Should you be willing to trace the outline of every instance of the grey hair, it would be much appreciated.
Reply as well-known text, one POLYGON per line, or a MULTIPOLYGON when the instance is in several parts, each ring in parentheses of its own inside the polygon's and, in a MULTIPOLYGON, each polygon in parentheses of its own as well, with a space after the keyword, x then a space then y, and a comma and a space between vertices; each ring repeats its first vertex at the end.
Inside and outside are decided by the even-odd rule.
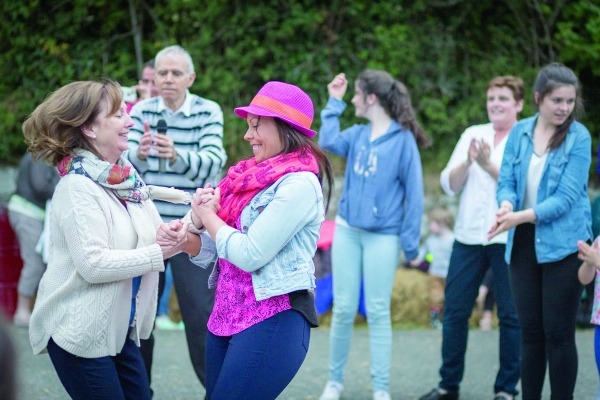
POLYGON ((182 55, 185 59, 188 66, 188 73, 190 74, 195 72, 194 65, 191 57, 188 51, 182 47, 178 45, 172 45, 161 50, 156 54, 155 59, 155 65, 158 65, 161 58, 166 55, 171 54, 175 54, 182 55))

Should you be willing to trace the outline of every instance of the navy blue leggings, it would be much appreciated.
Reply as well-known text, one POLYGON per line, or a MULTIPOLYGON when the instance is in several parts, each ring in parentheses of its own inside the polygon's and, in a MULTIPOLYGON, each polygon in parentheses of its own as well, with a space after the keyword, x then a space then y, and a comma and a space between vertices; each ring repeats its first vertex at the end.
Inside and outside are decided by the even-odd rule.
POLYGON ((577 376, 578 358, 575 339, 576 317, 583 288, 578 279, 577 274, 581 262, 574 253, 559 261, 547 263, 537 263, 534 245, 534 224, 523 224, 516 227, 510 266, 511 284, 522 331, 521 360, 521 383, 523 400, 540 400, 546 373, 548 366, 552 400, 561 400, 572 399, 577 376))
POLYGON ((147 400, 151 399, 150 387, 144 365, 139 348, 131 339, 127 338, 121 352, 115 356, 109 356, 94 358, 86 358, 75 356, 60 347, 50 338, 47 348, 51 360, 60 380, 70 397, 74 400, 147 400))
POLYGON ((310 328, 306 319, 297 311, 287 310, 231 336, 217 336, 208 332, 206 344, 206 396, 208 400, 230 400, 243 399, 264 400, 275 399, 287 386, 296 374, 305 359, 308 350, 310 338, 310 328))
POLYGON ((595 357, 598 373, 600 377, 600 325, 595 325, 594 328, 594 345, 595 357))

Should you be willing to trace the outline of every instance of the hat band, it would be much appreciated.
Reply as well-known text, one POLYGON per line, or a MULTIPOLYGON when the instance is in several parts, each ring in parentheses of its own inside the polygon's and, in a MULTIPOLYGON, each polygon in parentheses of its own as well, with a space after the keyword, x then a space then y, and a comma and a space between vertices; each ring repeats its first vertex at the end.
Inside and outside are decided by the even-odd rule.
POLYGON ((286 104, 279 101, 263 95, 258 94, 252 99, 251 105, 255 105, 277 113, 284 117, 297 123, 304 128, 309 128, 313 120, 305 114, 294 108, 286 104))

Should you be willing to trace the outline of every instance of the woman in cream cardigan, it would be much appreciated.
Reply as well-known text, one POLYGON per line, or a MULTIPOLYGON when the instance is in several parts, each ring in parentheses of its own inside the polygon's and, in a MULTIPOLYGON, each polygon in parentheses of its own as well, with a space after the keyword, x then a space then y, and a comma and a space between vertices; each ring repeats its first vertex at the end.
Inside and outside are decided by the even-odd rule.
POLYGON ((42 278, 30 323, 30 339, 34 354, 48 352, 62 384, 73 399, 151 399, 150 389, 139 349, 139 339, 149 337, 156 313, 158 272, 164 269, 163 259, 170 257, 174 250, 156 244, 156 228, 162 221, 151 199, 151 188, 145 185, 133 167, 121 154, 126 149, 129 129, 133 124, 126 111, 119 84, 112 81, 100 82, 84 81, 70 83, 51 94, 24 122, 23 131, 30 150, 34 155, 57 167, 61 178, 55 190, 51 214, 50 255, 47 270, 42 278))

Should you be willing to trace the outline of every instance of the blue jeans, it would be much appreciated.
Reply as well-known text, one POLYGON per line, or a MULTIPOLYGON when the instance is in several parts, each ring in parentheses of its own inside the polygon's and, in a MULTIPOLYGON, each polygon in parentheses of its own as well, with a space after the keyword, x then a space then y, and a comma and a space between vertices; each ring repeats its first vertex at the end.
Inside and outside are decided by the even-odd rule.
POLYGON ((457 394, 463 377, 468 334, 468 324, 478 293, 479 288, 487 269, 491 267, 494 275, 493 284, 500 324, 499 352, 500 366, 494 386, 494 393, 501 391, 517 395, 516 387, 520 376, 520 329, 510 285, 508 267, 504 260, 505 244, 477 245, 465 245, 455 240, 450 261, 446 283, 443 328, 442 357, 443 363, 439 371, 441 378, 439 387, 457 394))
POLYGON ((359 304, 362 280, 363 284, 368 326, 371 357, 371 374, 373 391, 383 390, 388 392, 391 357, 392 335, 390 305, 394 278, 399 259, 399 235, 380 234, 338 225, 336 226, 332 249, 332 269, 334 293, 333 300, 333 315, 330 334, 330 347, 329 380, 342 383, 344 369, 347 362, 354 322, 359 304))
POLYGON ((202 385, 206 388, 205 379, 206 372, 205 359, 205 347, 207 331, 207 323, 213 307, 215 288, 208 289, 208 280, 213 268, 201 268, 191 262, 187 253, 179 253, 169 259, 173 280, 173 286, 176 292, 183 322, 184 322, 188 351, 193 368, 202 385))
POLYGON ((594 328, 594 345, 595 359, 598 372, 600 378, 600 325, 595 325, 594 328))
POLYGON ((264 400, 275 399, 287 386, 297 373, 305 358, 309 347, 310 337, 310 325, 303 315, 294 310, 288 310, 279 313, 240 332, 231 336, 217 336, 208 331, 206 342, 206 398, 216 400, 238 400, 249 399, 264 400))
POLYGON ((48 343, 47 348, 51 360, 60 380, 70 397, 74 400, 123 400, 127 399, 136 400, 151 400, 150 386, 140 351, 134 341, 127 338, 121 352, 115 356, 109 356, 94 358, 85 358, 76 356, 60 348, 51 338, 48 343))

